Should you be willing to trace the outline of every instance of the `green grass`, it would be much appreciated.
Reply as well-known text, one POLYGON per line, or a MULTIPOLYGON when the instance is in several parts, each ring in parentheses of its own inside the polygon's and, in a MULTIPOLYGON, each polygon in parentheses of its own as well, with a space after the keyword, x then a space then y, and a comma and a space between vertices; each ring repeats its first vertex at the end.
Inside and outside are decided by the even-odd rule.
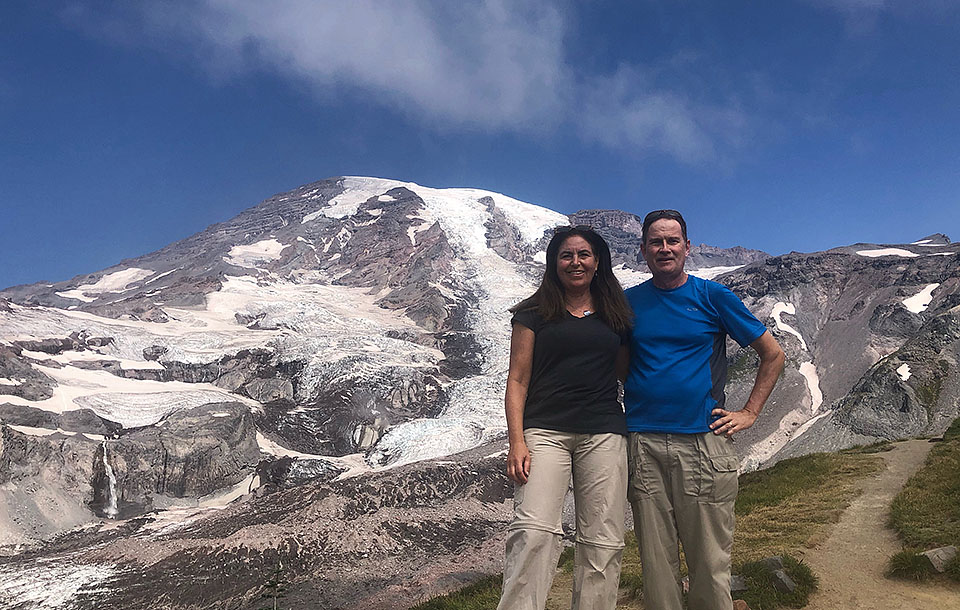
POLYGON ((929 561, 923 556, 919 554, 922 550, 914 549, 905 549, 893 555, 890 559, 886 573, 888 577, 922 582, 931 579, 936 573, 929 561))
MULTIPOLYGON (((898 533, 905 548, 911 551, 925 550, 948 545, 960 546, 960 417, 951 424, 943 436, 943 440, 935 444, 922 467, 911 477, 893 500, 890 510, 890 526, 898 533)), ((896 575, 902 572, 904 560, 899 553, 891 559, 889 572, 896 575)), ((960 567, 947 571, 950 578, 960 581, 960 567)))
POLYGON ((788 555, 805 548, 811 548, 826 538, 830 525, 836 522, 849 504, 860 492, 859 481, 883 468, 883 458, 872 453, 850 452, 848 453, 816 454, 783 461, 769 469, 743 475, 740 479, 740 492, 736 504, 737 522, 734 539, 733 561, 747 562, 778 554, 788 555))
POLYGON ((779 591, 774 584, 775 578, 773 572, 761 561, 744 563, 738 570, 745 578, 749 589, 742 594, 742 599, 746 601, 751 609, 760 610, 767 610, 781 607, 796 608, 801 608, 807 605, 810 596, 817 588, 818 580, 807 565, 788 555, 782 557, 785 572, 796 584, 794 591, 788 593, 779 591))
POLYGON ((485 577, 474 583, 452 593, 438 597, 412 607, 411 610, 491 610, 496 608, 498 604, 502 585, 502 576, 498 574, 485 577))
POLYGON ((562 569, 564 573, 572 574, 573 570, 575 550, 575 546, 569 546, 562 551, 558 561, 558 568, 562 569))

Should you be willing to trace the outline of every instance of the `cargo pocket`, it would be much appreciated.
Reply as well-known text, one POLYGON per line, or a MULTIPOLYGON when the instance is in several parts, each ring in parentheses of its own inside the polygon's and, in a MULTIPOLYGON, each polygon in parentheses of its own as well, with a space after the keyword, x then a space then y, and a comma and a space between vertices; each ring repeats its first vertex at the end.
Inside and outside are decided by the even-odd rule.
POLYGON ((699 499, 703 502, 713 502, 718 503, 735 501, 738 490, 738 475, 739 459, 733 452, 732 441, 725 437, 715 435, 711 432, 703 435, 697 440, 700 448, 702 480, 699 499))
POLYGON ((735 500, 738 492, 738 473, 739 459, 736 455, 712 456, 709 461, 712 467, 713 484, 709 500, 711 502, 731 502, 735 500))

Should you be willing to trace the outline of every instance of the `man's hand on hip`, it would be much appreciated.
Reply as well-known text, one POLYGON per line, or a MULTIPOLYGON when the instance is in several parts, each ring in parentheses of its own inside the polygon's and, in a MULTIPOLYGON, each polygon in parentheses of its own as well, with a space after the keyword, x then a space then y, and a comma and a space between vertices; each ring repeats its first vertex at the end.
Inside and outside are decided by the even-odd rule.
POLYGON ((712 412, 713 416, 719 418, 709 425, 713 432, 718 435, 723 434, 729 437, 736 433, 751 427, 757 418, 757 414, 745 409, 738 411, 730 411, 720 408, 715 408, 712 412))

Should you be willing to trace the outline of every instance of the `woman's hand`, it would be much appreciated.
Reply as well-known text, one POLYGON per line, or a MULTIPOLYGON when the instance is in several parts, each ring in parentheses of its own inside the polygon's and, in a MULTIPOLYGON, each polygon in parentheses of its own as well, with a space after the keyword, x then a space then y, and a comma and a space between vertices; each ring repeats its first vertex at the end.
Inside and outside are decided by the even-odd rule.
POLYGON ((509 478, 515 482, 522 485, 527 482, 530 470, 530 466, 531 460, 529 452, 525 443, 520 442, 518 443, 511 443, 508 454, 506 471, 509 478))

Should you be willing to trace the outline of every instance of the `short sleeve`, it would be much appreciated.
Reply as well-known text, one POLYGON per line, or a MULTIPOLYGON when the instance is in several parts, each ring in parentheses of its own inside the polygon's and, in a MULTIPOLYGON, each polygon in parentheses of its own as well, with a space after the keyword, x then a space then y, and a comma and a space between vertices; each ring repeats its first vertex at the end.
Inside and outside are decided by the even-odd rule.
POLYGON ((710 299, 717 311, 722 325, 727 334, 737 342, 740 346, 745 347, 752 343, 767 330, 766 326, 761 322, 750 312, 739 298, 727 287, 715 282, 710 282, 710 299))
POLYGON ((515 312, 511 320, 511 325, 519 324, 528 328, 536 333, 542 321, 542 320, 535 310, 531 309, 515 312))

